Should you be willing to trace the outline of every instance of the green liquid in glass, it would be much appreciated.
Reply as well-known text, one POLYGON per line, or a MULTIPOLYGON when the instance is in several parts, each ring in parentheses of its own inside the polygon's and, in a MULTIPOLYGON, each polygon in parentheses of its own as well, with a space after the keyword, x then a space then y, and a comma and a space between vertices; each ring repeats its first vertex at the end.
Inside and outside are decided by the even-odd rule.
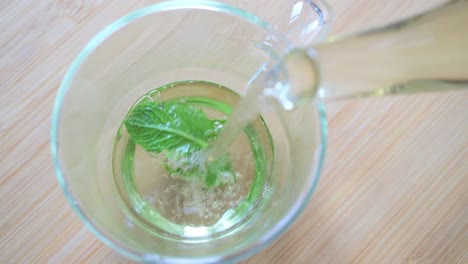
MULTIPOLYGON (((157 154, 147 152, 132 141, 124 125, 121 126, 114 142, 113 165, 114 178, 121 196, 129 210, 129 214, 143 222, 150 230, 167 235, 189 238, 200 238, 228 233, 247 221, 256 208, 260 206, 272 167, 273 153, 273 143, 269 132, 262 118, 258 116, 254 121, 250 123, 236 139, 227 152, 232 162, 236 177, 234 181, 215 186, 207 186, 206 182, 192 178, 179 177, 168 172, 165 166, 165 157, 163 153, 157 154)), ((203 110, 210 119, 226 119, 240 99, 239 95, 231 90, 218 84, 202 81, 183 81, 174 83, 155 89, 144 95, 137 101, 150 100, 161 102, 174 101, 186 103, 203 110)))

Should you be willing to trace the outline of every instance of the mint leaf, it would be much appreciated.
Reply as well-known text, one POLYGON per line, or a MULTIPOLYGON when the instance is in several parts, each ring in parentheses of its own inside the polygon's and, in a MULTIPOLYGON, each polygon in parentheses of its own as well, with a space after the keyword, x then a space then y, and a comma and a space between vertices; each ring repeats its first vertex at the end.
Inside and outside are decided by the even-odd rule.
POLYGON ((235 176, 231 161, 226 154, 220 158, 211 162, 207 164, 206 182, 207 186, 211 186, 217 183, 218 185, 235 182, 235 176))
POLYGON ((158 103, 149 101, 140 103, 133 108, 125 121, 125 126, 133 141, 149 152, 159 153, 165 150, 172 150, 193 151, 207 148, 212 137, 212 132, 214 128, 214 122, 208 118, 203 111, 188 104, 170 102, 162 103, 158 103))
POLYGON ((125 121, 124 124, 132 140, 148 152, 153 153, 158 153, 165 152, 167 162, 165 165, 168 172, 172 175, 186 178, 195 177, 204 180, 207 186, 219 185, 231 182, 235 179, 231 160, 226 155, 216 160, 211 161, 207 163, 205 157, 203 150, 207 149, 217 136, 220 129, 225 121, 223 120, 210 120, 203 111, 189 104, 175 101, 165 102, 142 101, 132 108, 125 121))
POLYGON ((204 180, 207 186, 220 185, 231 183, 235 181, 235 175, 231 160, 230 160, 228 155, 224 155, 217 159, 206 163, 204 156, 205 153, 200 152, 188 153, 183 153, 177 152, 175 153, 167 153, 167 158, 166 169, 171 175, 186 178, 190 178, 192 177, 204 180))

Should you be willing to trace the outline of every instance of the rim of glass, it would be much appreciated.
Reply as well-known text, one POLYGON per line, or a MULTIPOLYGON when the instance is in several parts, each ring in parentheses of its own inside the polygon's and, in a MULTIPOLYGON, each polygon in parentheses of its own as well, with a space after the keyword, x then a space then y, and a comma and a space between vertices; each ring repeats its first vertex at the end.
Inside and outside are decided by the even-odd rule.
MULTIPOLYGON (((115 32, 137 19, 150 14, 179 9, 194 9, 209 10, 239 17, 270 32, 274 32, 269 24, 258 17, 244 10, 225 4, 209 0, 173 0, 150 5, 132 12, 118 19, 103 29, 88 42, 69 67, 61 83, 56 96, 53 108, 51 126, 51 153, 57 180, 63 191, 68 202, 81 221, 91 232, 108 246, 123 255, 134 260, 142 262, 162 260, 169 263, 177 263, 189 259, 172 256, 161 256, 156 253, 146 254, 139 253, 108 237, 102 229, 93 223, 92 219, 88 217, 76 201, 63 172, 58 151, 59 145, 58 138, 62 104, 72 81, 78 70, 89 55, 102 43, 115 32)), ((324 161, 328 136, 328 126, 325 109, 323 103, 317 103, 317 110, 319 114, 320 132, 320 140, 318 148, 319 157, 313 174, 313 180, 306 195, 296 202, 288 213, 271 229, 255 242, 249 245, 243 250, 222 256, 208 256, 196 259, 190 258, 191 263, 234 263, 255 254, 279 238, 285 231, 289 229, 307 205, 320 177, 324 161)), ((321 10, 325 13, 329 10, 321 10)))

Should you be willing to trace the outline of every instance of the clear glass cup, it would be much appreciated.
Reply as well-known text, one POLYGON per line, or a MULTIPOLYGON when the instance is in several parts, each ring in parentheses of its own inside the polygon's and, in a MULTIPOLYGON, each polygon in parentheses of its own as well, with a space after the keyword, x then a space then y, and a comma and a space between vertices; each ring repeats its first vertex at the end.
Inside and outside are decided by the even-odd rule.
POLYGON ((53 114, 51 134, 51 148, 58 180, 69 202, 81 219, 103 242, 124 255, 138 261, 170 263, 209 263, 238 261, 257 252, 279 237, 292 223, 304 208, 312 193, 320 175, 326 145, 327 125, 323 108, 315 102, 309 102, 308 106, 286 111, 268 111, 262 117, 270 132, 273 146, 269 162, 269 174, 264 184, 260 202, 243 221, 218 233, 203 236, 191 237, 186 233, 170 234, 154 227, 135 215, 136 208, 130 208, 119 190, 113 175, 112 158, 114 141, 120 125, 131 106, 140 96, 157 87, 182 80, 202 80, 224 85, 241 95, 246 93, 247 84, 266 65, 277 64, 283 55, 292 49, 292 45, 265 22, 253 15, 237 8, 209 1, 170 1, 150 6, 125 16, 109 26, 95 37, 83 50, 70 67, 58 92, 53 114))

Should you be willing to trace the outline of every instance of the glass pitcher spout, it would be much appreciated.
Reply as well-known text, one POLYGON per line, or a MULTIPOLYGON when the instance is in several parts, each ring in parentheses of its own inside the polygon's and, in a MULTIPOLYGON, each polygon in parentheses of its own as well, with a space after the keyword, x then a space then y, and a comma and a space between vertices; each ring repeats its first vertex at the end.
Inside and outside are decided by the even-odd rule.
MULTIPOLYGON (((252 78, 248 84, 251 97, 259 95, 266 96, 262 99, 273 98, 276 103, 280 103, 281 107, 285 109, 291 109, 309 102, 317 95, 319 73, 316 65, 316 61, 309 56, 306 47, 323 41, 335 19, 334 13, 332 9, 325 0, 290 0, 279 15, 272 19, 271 33, 268 37, 261 41, 261 45, 267 49, 276 45, 278 37, 287 41, 289 47, 285 53, 279 54, 272 60, 265 63, 252 78)), ((265 105, 270 105, 270 103, 264 102, 265 105)))
POLYGON ((468 88, 468 1, 462 0, 456 0, 447 3, 425 13, 391 25, 378 29, 371 30, 347 37, 331 37, 320 44, 312 46, 308 52, 318 66, 320 74, 318 97, 326 99, 371 96, 378 96, 391 94, 414 93, 464 88, 468 88))

